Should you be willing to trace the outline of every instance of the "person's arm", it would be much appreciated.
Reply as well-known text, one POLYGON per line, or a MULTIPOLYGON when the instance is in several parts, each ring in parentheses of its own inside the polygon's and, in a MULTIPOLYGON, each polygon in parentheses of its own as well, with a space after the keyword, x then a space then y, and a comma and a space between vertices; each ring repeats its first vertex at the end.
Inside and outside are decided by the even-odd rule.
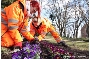
POLYGON ((7 8, 3 9, 7 12, 6 13, 8 21, 8 32, 13 40, 15 41, 15 44, 17 44, 17 43, 22 41, 21 35, 20 34, 18 30, 19 25, 18 27, 19 17, 20 15, 23 15, 23 13, 21 14, 21 9, 13 5, 14 6, 9 6, 7 10, 7 8), (10 8, 10 9, 9 10, 9 8, 10 8))
POLYGON ((26 21, 25 20, 23 26, 20 31, 25 38, 30 41, 34 39, 34 38, 31 33, 27 30, 28 23, 28 19, 25 19, 26 21))
POLYGON ((62 41, 62 39, 58 33, 56 31, 54 27, 55 26, 50 25, 50 27, 48 29, 49 33, 50 32, 57 42, 57 43, 61 41, 62 41))
POLYGON ((41 32, 39 36, 38 37, 39 41, 40 41, 44 38, 45 38, 47 32, 47 28, 46 25, 43 25, 41 26, 39 31, 41 32))

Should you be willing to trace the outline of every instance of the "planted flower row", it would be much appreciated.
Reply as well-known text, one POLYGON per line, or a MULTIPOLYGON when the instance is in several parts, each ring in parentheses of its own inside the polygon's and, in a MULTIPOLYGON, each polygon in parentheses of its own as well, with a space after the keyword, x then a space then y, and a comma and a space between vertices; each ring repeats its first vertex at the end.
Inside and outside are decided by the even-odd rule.
POLYGON ((23 45, 23 46, 22 50, 15 52, 12 54, 12 59, 40 59, 41 48, 40 48, 39 44, 30 44, 29 42, 25 42, 23 45))
POLYGON ((41 43, 40 41, 38 45, 37 43, 35 44, 30 44, 30 42, 25 42, 23 45, 23 47, 21 51, 15 52, 12 54, 12 59, 49 59, 47 58, 52 59, 74 59, 73 54, 72 53, 65 50, 64 49, 54 45, 55 44, 49 43, 46 41, 41 41, 41 43))
POLYGON ((57 46, 52 43, 48 43, 47 41, 44 41, 40 44, 44 46, 43 47, 49 48, 48 49, 52 54, 53 59, 59 59, 57 58, 62 59, 74 59, 76 57, 74 57, 72 52, 69 52, 65 50, 64 49, 59 47, 60 46, 57 46))

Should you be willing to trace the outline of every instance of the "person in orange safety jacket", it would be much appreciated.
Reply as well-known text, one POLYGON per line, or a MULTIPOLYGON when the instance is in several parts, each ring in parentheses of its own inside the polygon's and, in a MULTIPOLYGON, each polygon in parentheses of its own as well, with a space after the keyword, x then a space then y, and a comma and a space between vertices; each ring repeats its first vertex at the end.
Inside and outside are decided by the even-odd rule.
POLYGON ((57 42, 58 44, 62 39, 57 32, 56 32, 54 27, 49 20, 45 18, 41 18, 35 17, 36 18, 32 18, 32 20, 30 24, 30 32, 32 35, 33 36, 38 36, 39 41, 40 41, 45 37, 48 32, 50 32, 57 42))
MULTIPOLYGON (((27 14, 27 10, 25 5, 27 5, 25 3, 27 2, 24 0, 18 0, 16 1, 7 7, 3 8, 5 9, 1 11, 1 46, 4 47, 19 46, 21 49, 22 45, 22 42, 23 40, 20 34, 21 34, 30 41, 34 39, 34 37, 29 33, 31 32, 28 32, 26 28, 27 28, 28 22, 29 15, 28 17, 27 14)), ((31 14, 36 12, 37 11, 38 11, 38 15, 40 15, 39 11, 40 13, 39 6, 32 6, 35 5, 39 5, 37 1, 31 1, 30 4, 30 8, 31 6, 30 11, 31 14)))
POLYGON ((30 32, 32 36, 36 38, 36 39, 40 41, 44 38, 45 38, 46 34, 49 32, 50 32, 57 42, 59 44, 63 46, 67 47, 67 45, 65 43, 56 31, 55 28, 48 19, 41 17, 37 17, 34 15, 36 17, 32 18, 32 20, 30 24, 30 32))

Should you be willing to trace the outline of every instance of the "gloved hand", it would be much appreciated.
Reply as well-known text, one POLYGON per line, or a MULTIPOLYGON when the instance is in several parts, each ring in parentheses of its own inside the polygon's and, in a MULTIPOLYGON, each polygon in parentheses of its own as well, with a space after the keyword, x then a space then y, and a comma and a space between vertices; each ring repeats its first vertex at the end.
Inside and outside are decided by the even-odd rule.
POLYGON ((23 40, 23 42, 28 41, 25 37, 23 40))
POLYGON ((33 40, 29 43, 34 44, 39 43, 39 39, 36 37, 35 36, 34 40, 33 40))
POLYGON ((65 43, 65 41, 60 41, 58 44, 61 46, 68 47, 65 43))

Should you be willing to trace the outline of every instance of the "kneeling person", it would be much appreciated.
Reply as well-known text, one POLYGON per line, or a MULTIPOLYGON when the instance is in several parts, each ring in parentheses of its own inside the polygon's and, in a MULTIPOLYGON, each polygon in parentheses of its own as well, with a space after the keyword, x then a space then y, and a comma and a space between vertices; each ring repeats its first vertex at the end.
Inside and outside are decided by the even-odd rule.
POLYGON ((59 35, 55 30, 54 26, 52 25, 48 19, 39 17, 35 17, 33 18, 32 19, 32 20, 30 24, 30 32, 32 35, 33 36, 39 40, 40 41, 45 37, 48 32, 50 32, 57 42, 59 44, 64 45, 62 46, 67 46, 64 42, 63 40, 62 42, 62 39, 59 35))

